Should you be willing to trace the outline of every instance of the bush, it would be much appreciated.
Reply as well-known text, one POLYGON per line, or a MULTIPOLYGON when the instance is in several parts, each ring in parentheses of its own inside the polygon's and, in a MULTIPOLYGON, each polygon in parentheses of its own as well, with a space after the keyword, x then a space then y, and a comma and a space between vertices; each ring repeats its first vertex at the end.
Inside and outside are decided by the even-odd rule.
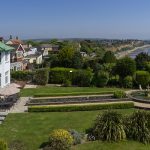
POLYGON ((96 76, 96 86, 101 87, 103 87, 107 85, 109 78, 109 74, 106 72, 98 72, 98 74, 96 76))
POLYGON ((109 141, 107 142, 114 141, 118 141, 122 140, 126 138, 126 134, 124 128, 123 122, 122 115, 117 113, 118 112, 110 111, 111 112, 107 111, 109 112, 104 112, 103 114, 98 116, 96 120, 93 128, 94 134, 96 138, 96 139, 104 141, 109 141))
POLYGON ((34 82, 39 85, 46 85, 48 83, 49 75, 49 70, 46 68, 42 69, 39 69, 35 71, 34 78, 34 82))
POLYGON ((88 70, 79 70, 76 77, 73 79, 73 83, 76 85, 80 86, 81 87, 86 87, 90 86, 93 76, 92 71, 87 69, 88 70))
POLYGON ((138 85, 143 85, 141 86, 145 87, 149 84, 150 80, 150 76, 149 72, 145 71, 137 71, 135 75, 135 80, 138 85))
POLYGON ((109 82, 108 80, 108 85, 113 86, 118 86, 119 84, 119 76, 117 75, 115 76, 110 77, 109 82))
POLYGON ((123 87, 128 88, 132 88, 133 86, 133 81, 132 76, 128 76, 124 78, 123 81, 123 87))
POLYGON ((78 105, 74 105, 58 106, 29 106, 28 108, 28 112, 65 112, 80 111, 91 111, 96 110, 111 109, 125 109, 132 108, 134 107, 134 103, 132 102, 127 102, 123 103, 114 103, 110 104, 112 103, 108 104, 92 104, 78 105))
POLYGON ((81 144, 82 142, 82 140, 84 136, 85 135, 78 132, 75 130, 69 130, 69 132, 73 138, 73 145, 81 144))
POLYGON ((33 72, 29 71, 13 71, 12 73, 11 71, 11 75, 12 79, 17 80, 24 81, 28 81, 32 80, 33 74, 33 72))
POLYGON ((54 130, 50 133, 49 138, 49 145, 52 150, 68 150, 70 149, 73 142, 73 139, 71 135, 67 130, 61 129, 56 129, 58 130, 54 130))
POLYGON ((136 69, 136 64, 134 60, 128 57, 124 57, 126 58, 119 59, 116 64, 115 71, 114 72, 118 75, 119 75, 121 79, 122 77, 122 79, 126 77, 127 76, 131 76, 135 73, 136 69))
POLYGON ((134 140, 147 144, 148 143, 150 143, 150 134, 149 123, 147 115, 147 113, 143 111, 138 111, 134 113, 130 116, 126 118, 125 123, 125 130, 128 138, 134 140))
POLYGON ((126 97, 126 93, 123 91, 116 91, 115 93, 114 91, 114 96, 112 97, 117 98, 125 98, 126 97))
POLYGON ((63 84, 64 87, 70 87, 72 84, 70 80, 65 80, 63 84))
POLYGON ((8 150, 8 148, 7 144, 4 140, 0 140, 0 150, 8 150))

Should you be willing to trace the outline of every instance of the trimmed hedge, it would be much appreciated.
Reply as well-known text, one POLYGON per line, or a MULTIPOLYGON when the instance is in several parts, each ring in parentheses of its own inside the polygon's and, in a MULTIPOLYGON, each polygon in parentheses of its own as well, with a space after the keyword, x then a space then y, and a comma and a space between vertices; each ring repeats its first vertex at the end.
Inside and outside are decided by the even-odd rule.
POLYGON ((88 70, 83 69, 79 69, 67 68, 60 68, 56 67, 58 68, 51 68, 49 72, 49 83, 56 84, 62 84, 66 82, 66 80, 69 80, 72 84, 85 87, 88 86, 86 87, 90 86, 92 78, 93 77, 92 70, 86 69, 88 70))
POLYGON ((11 76, 14 80, 27 81, 32 80, 33 74, 33 72, 29 71, 13 71, 12 73, 11 71, 11 76))
POLYGON ((28 112, 65 112, 80 111, 91 111, 96 110, 111 109, 127 109, 132 108, 134 107, 134 103, 132 102, 128 102, 124 103, 119 103, 103 104, 94 104, 78 105, 74 105, 58 106, 29 106, 28 108, 28 112))
POLYGON ((49 77, 49 70, 46 68, 41 68, 43 69, 39 69, 35 71, 34 76, 34 80, 36 84, 41 85, 46 85, 48 83, 49 77))

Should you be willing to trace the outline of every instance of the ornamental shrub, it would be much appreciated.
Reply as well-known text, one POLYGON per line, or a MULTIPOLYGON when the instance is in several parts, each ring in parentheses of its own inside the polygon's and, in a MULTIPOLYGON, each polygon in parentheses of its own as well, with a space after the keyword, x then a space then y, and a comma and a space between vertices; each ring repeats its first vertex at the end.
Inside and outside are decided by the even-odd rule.
POLYGON ((49 75, 49 70, 46 68, 42 69, 39 69, 35 71, 34 76, 34 82, 39 85, 46 85, 48 83, 49 75))
POLYGON ((135 77, 134 77, 137 84, 142 86, 145 87, 149 84, 150 80, 150 76, 149 72, 145 71, 138 71, 135 73, 135 77))
POLYGON ((115 91, 113 97, 116 98, 125 98, 126 97, 126 93, 125 92, 120 90, 121 91, 115 91))
POLYGON ((107 111, 109 112, 105 112, 101 115, 97 115, 99 116, 97 117, 93 128, 93 131, 95 138, 99 140, 111 142, 112 141, 118 141, 126 139, 126 134, 124 128, 122 115, 114 111, 107 111))
POLYGON ((68 150, 70 149, 72 144, 73 144, 73 139, 71 135, 67 130, 61 129, 56 129, 58 130, 54 130, 50 133, 49 138, 49 147, 53 150, 68 150))
POLYGON ((8 148, 7 144, 4 140, 0 140, 0 150, 8 150, 8 148))
POLYGON ((76 85, 80 86, 81 87, 86 87, 90 86, 93 76, 92 71, 88 69, 86 70, 78 70, 76 77, 73 79, 73 84, 76 85))
POLYGON ((149 121, 147 113, 143 111, 138 111, 136 112, 135 112, 130 116, 125 119, 125 129, 127 137, 127 138, 141 142, 145 144, 146 144, 150 143, 150 134, 149 121))
POLYGON ((133 80, 132 76, 128 76, 124 78, 123 81, 123 87, 128 88, 132 88, 133 86, 133 80))
POLYGON ((72 135, 73 139, 73 145, 81 144, 84 137, 84 134, 82 134, 78 132, 75 130, 71 130, 73 129, 69 130, 69 133, 72 135))
POLYGON ((103 72, 101 71, 97 73, 96 76, 96 86, 101 87, 103 87, 107 85, 109 78, 109 74, 107 72, 103 72))

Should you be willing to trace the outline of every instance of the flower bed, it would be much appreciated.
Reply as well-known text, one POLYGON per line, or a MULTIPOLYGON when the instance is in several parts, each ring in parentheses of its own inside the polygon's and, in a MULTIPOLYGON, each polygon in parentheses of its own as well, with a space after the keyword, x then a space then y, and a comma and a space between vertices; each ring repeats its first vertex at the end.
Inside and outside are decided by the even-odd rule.
POLYGON ((57 98, 59 97, 55 98, 31 98, 29 102, 28 101, 27 105, 43 105, 58 104, 70 104, 75 103, 73 104, 80 103, 88 103, 103 102, 107 102, 118 101, 129 100, 125 98, 126 99, 121 98, 123 99, 115 99, 111 96, 82 96, 80 97, 65 97, 57 98))

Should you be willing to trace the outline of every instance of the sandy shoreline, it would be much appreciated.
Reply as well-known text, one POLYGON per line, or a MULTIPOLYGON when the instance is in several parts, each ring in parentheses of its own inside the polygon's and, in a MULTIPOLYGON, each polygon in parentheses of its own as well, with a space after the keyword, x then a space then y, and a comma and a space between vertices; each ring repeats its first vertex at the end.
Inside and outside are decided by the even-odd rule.
POLYGON ((116 56, 117 58, 121 58, 128 55, 137 50, 139 49, 143 50, 141 49, 145 50, 143 49, 150 47, 150 43, 149 45, 145 45, 140 47, 136 47, 133 49, 121 52, 117 53, 116 56))

